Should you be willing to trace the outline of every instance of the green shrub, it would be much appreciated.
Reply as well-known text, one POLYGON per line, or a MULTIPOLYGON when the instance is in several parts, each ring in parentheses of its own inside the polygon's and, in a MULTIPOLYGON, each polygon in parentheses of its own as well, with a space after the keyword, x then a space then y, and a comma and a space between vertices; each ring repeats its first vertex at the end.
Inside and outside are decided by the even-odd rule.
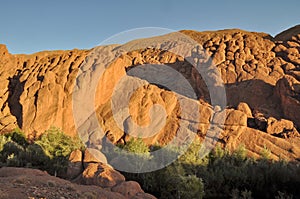
POLYGON ((81 142, 78 138, 73 138, 63 133, 59 128, 52 127, 39 137, 40 138, 33 143, 28 141, 23 133, 18 129, 16 129, 12 132, 4 135, 0 135, 0 157, 1 163, 0 165, 5 166, 31 167, 40 169, 45 170, 51 174, 57 174, 61 176, 65 173, 67 166, 70 153, 76 149, 83 149, 83 146, 81 142))
POLYGON ((174 174, 170 176, 165 180, 166 186, 162 189, 161 198, 184 198, 188 199, 191 198, 196 199, 200 198, 199 199, 203 198, 204 192, 204 186, 201 179, 194 175, 185 176, 177 175, 179 174, 174 174))
POLYGON ((62 132, 59 128, 54 127, 50 127, 50 129, 46 131, 41 136, 35 143, 42 147, 43 150, 46 155, 51 159, 55 157, 67 157, 70 153, 76 149, 81 149, 83 146, 79 139, 71 137, 62 132))
POLYGON ((177 162, 175 162, 162 170, 160 175, 157 175, 157 182, 160 182, 161 196, 160 198, 202 198, 204 193, 204 186, 201 179, 194 175, 187 175, 182 165, 177 162))
POLYGON ((63 133, 59 128, 52 127, 44 133, 35 143, 37 145, 41 147, 42 151, 37 147, 31 149, 34 154, 38 153, 42 156, 46 156, 48 161, 45 165, 45 169, 52 174, 59 175, 63 175, 65 172, 67 167, 68 161, 69 156, 71 152, 77 149, 82 149, 83 146, 79 139, 71 137, 63 133))
POLYGON ((50 159, 45 153, 43 149, 40 145, 34 143, 34 144, 29 145, 26 150, 26 154, 27 166, 30 166, 34 168, 39 168, 45 170, 47 170, 48 166, 48 164, 51 164, 51 160, 50 159))
POLYGON ((24 158, 26 148, 29 144, 29 143, 26 138, 24 133, 19 129, 15 129, 13 132, 5 134, 0 136, 0 158, 3 166, 16 166, 20 167, 26 165, 26 158, 24 158))
POLYGON ((18 155, 22 152, 24 152, 24 148, 20 145, 17 143, 13 141, 8 141, 6 144, 5 143, 1 152, 3 160, 5 161, 11 154, 18 155))
POLYGON ((135 153, 136 154, 147 155, 151 154, 148 152, 150 151, 149 148, 141 138, 137 138, 137 139, 132 138, 124 145, 123 149, 129 152, 135 153))
POLYGON ((247 157, 247 150, 244 145, 241 145, 232 153, 234 157, 235 156, 237 159, 241 160, 245 160, 247 157))
POLYGON ((19 145, 23 147, 27 147, 29 144, 29 143, 25 135, 20 129, 16 128, 13 132, 5 134, 5 136, 9 139, 10 139, 15 142, 19 145))
POLYGON ((179 161, 183 164, 189 165, 195 168, 195 166, 200 165, 207 165, 208 163, 208 159, 207 157, 201 158, 199 153, 201 149, 202 144, 201 143, 199 139, 195 139, 191 144, 187 150, 179 159, 179 161))
POLYGON ((260 154, 262 158, 262 159, 266 159, 266 160, 270 159, 271 153, 271 152, 265 145, 264 147, 261 151, 260 154))
MULTIPOLYGON (((265 147, 261 153, 263 158, 255 160, 246 156, 247 151, 243 145, 231 152, 218 146, 209 154, 204 158, 199 157, 199 151, 201 147, 199 140, 195 140, 189 147, 185 153, 177 160, 163 169, 147 173, 123 173, 127 180, 137 180, 145 191, 153 194, 159 198, 200 198, 204 197, 211 198, 291 198, 300 198, 300 170, 299 163, 283 161, 269 161, 271 151, 265 147)), ((23 133, 18 130, 6 135, 0 135, 0 154, 1 166, 29 166, 45 170, 51 174, 57 174, 62 177, 66 170, 69 156, 72 151, 76 149, 82 149, 83 146, 78 138, 72 138, 66 135, 59 129, 53 127, 48 130, 34 143, 27 141, 23 133)), ((140 139, 132 139, 118 150, 114 151, 107 147, 102 148, 114 155, 121 154, 124 159, 130 162, 130 158, 136 155, 146 161, 137 162, 134 166, 138 169, 146 165, 138 165, 150 160, 156 164, 160 164, 165 157, 151 157, 148 146, 140 139)), ((179 151, 169 146, 160 156, 177 157, 179 151)), ((151 151, 163 148, 159 146, 153 146, 151 151)), ((154 166, 149 164, 145 166, 154 166)))
POLYGON ((279 195, 278 190, 281 190, 281 196, 284 193, 292 193, 285 195, 290 196, 293 194, 295 198, 300 197, 300 190, 295 187, 300 187, 300 169, 299 164, 291 163, 284 161, 271 161, 265 158, 256 160, 246 156, 247 151, 243 145, 237 148, 235 151, 231 152, 218 146, 205 158, 201 160, 197 155, 201 146, 199 143, 193 143, 189 148, 185 154, 172 164, 160 170, 149 173, 134 174, 125 174, 127 180, 135 180, 139 182, 144 190, 153 194, 159 198, 196 198, 204 194, 200 191, 202 186, 193 186, 201 181, 203 186, 202 191, 205 190, 205 197, 210 198, 274 198, 279 195), (190 187, 185 187, 186 184, 190 187), (198 191, 197 187, 200 187, 198 191))
POLYGON ((17 157, 16 157, 14 153, 12 153, 9 155, 8 156, 6 160, 6 165, 9 166, 20 166, 20 164, 17 157))
POLYGON ((6 144, 6 143, 11 141, 11 138, 7 137, 4 135, 0 135, 0 152, 2 152, 5 144, 6 144))
POLYGON ((149 147, 145 144, 143 140, 140 138, 134 139, 136 138, 132 138, 124 145, 118 145, 118 148, 115 147, 112 149, 104 152, 108 159, 120 158, 121 159, 123 164, 126 165, 127 169, 133 170, 138 173, 138 172, 147 168, 151 167, 151 165, 147 163, 149 162, 147 161, 151 159, 149 147))

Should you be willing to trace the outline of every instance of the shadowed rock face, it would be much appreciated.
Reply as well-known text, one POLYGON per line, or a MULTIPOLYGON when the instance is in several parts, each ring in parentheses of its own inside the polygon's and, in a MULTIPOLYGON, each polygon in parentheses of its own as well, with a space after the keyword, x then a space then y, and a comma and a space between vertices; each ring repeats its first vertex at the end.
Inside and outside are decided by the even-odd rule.
MULTIPOLYGON (((148 48, 130 51, 118 57, 111 57, 112 61, 99 81, 95 98, 95 104, 96 114, 104 133, 114 144, 127 142, 129 137, 116 123, 112 113, 111 100, 115 86, 123 75, 134 78, 138 81, 146 81, 145 85, 141 87, 132 95, 128 106, 132 121, 141 126, 146 126, 151 123, 149 111, 154 104, 158 104, 164 107, 167 117, 165 126, 156 134, 144 140, 149 144, 159 143, 164 144, 169 142, 176 134, 179 124, 181 110, 176 94, 169 89, 161 85, 152 83, 148 80, 131 76, 130 71, 138 66, 159 65, 165 64, 180 73, 190 84, 196 94, 196 98, 192 99, 179 90, 176 92, 191 104, 196 103, 199 108, 200 118, 196 128, 196 133, 204 139, 211 122, 223 130, 218 138, 219 142, 233 149, 243 143, 249 151, 250 155, 257 156, 265 146, 271 150, 273 159, 281 157, 288 159, 295 159, 300 158, 299 137, 298 132, 300 125, 299 110, 300 112, 300 52, 300 32, 298 26, 279 34, 274 39, 269 34, 248 32, 236 29, 211 32, 200 32, 185 30, 181 32, 202 45, 208 55, 212 57, 212 62, 220 73, 226 90, 227 100, 227 110, 220 110, 212 104, 209 92, 203 78, 198 72, 187 60, 176 54, 159 48, 148 48), (221 114, 225 114, 225 123, 220 126, 217 121, 221 114), (277 132, 272 133, 272 129, 277 132)), ((65 132, 70 135, 76 134, 72 109, 72 94, 78 72, 89 75, 89 69, 79 68, 92 50, 80 50, 41 52, 30 55, 10 55, 4 45, 0 45, 0 131, 5 132, 17 127, 23 129, 29 137, 38 135, 53 125, 61 128, 65 132)), ((133 46, 140 42, 151 42, 151 39, 144 39, 120 46, 116 45, 102 47, 98 47, 103 56, 110 58, 109 52, 118 48, 133 46)), ((92 130, 88 128, 88 136, 94 136, 92 130)), ((101 145, 101 142, 89 143, 94 146, 101 145)), ((214 77, 212 72, 208 74, 214 77)))

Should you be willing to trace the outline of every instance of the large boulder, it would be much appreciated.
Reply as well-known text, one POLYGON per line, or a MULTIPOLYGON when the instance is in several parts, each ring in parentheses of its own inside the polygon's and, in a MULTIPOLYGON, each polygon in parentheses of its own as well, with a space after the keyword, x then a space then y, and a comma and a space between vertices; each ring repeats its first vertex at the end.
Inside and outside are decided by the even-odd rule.
POLYGON ((69 159, 69 163, 67 171, 67 178, 78 184, 89 185, 93 185, 98 186, 119 194, 123 197, 128 198, 133 198, 140 199, 145 198, 151 199, 156 198, 149 194, 145 193, 137 182, 133 181, 125 181, 125 177, 119 172, 115 170, 108 164, 107 164, 105 156, 96 149, 88 148, 83 152, 79 150, 76 150, 71 153, 69 159), (101 155, 99 156, 98 151, 101 155))
POLYGON ((144 191, 143 191, 138 183, 134 181, 125 181, 115 186, 111 189, 112 191, 120 193, 128 198, 133 198, 131 197, 135 196, 140 193, 144 193, 144 191))
POLYGON ((247 115, 243 112, 238 110, 232 109, 225 109, 225 110, 218 112, 215 113, 212 122, 213 124, 229 126, 247 126, 247 115))
POLYGON ((300 135, 294 126, 293 122, 285 119, 276 120, 275 118, 269 117, 267 121, 267 126, 266 130, 268 134, 277 136, 282 137, 297 137, 300 135))
POLYGON ((253 117, 252 112, 248 104, 243 102, 240 102, 237 107, 237 111, 238 110, 246 114, 248 118, 252 118, 253 117))
POLYGON ((247 126, 247 116, 244 112, 236 110, 229 110, 226 118, 225 125, 232 126, 247 126))
POLYGON ((87 167, 83 172, 81 177, 79 181, 82 184, 99 186, 105 188, 112 187, 125 181, 125 177, 120 173, 112 168, 112 167, 106 164, 100 163, 90 163, 87 167))
POLYGON ((76 178, 78 176, 82 173, 83 170, 82 159, 83 158, 82 151, 78 150, 75 150, 70 154, 68 166, 67 171, 67 178, 72 179, 76 178))
POLYGON ((100 150, 92 148, 88 148, 84 151, 83 162, 85 169, 89 164, 90 163, 102 163, 107 164, 107 160, 106 157, 100 150))

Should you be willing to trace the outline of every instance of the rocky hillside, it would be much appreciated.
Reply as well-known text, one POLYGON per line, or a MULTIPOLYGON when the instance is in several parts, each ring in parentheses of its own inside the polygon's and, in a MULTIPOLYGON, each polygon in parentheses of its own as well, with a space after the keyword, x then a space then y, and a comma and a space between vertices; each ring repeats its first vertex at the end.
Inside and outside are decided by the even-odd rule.
POLYGON ((3 199, 11 198, 14 199, 31 199, 46 198, 50 199, 63 198, 78 198, 87 199, 92 198, 115 199, 127 199, 131 198, 138 199, 155 199, 155 197, 150 195, 143 192, 138 183, 131 181, 123 182, 116 186, 111 189, 106 187, 103 188, 98 186, 90 186, 75 184, 69 181, 58 178, 50 175, 46 172, 41 171, 36 169, 20 168, 6 167, 2 167, 0 170, 0 198, 3 199))
MULTIPOLYGON (((251 156, 257 157, 265 146, 272 151, 271 157, 275 159, 283 158, 289 160, 295 160, 300 158, 300 137, 298 131, 300 127, 300 86, 300 27, 296 26, 280 34, 274 38, 267 34, 243 31, 238 29, 209 32, 200 32, 185 30, 180 32, 192 39, 202 46, 208 56, 212 57, 212 62, 216 67, 217 72, 221 74, 221 79, 215 76, 216 72, 212 70, 207 70, 208 77, 212 77, 214 86, 223 82, 226 93, 226 104, 225 109, 213 103, 205 78, 200 75, 187 58, 175 53, 176 46, 180 46, 182 41, 172 40, 172 34, 160 37, 133 41, 123 45, 115 45, 99 47, 90 50, 46 51, 28 55, 13 55, 8 52, 5 45, 0 45, 0 131, 4 133, 18 127, 22 129, 30 137, 37 136, 51 126, 55 126, 60 128, 69 135, 77 134, 72 107, 73 90, 80 82, 80 77, 92 76, 96 62, 89 67, 79 67, 91 60, 105 58, 111 60, 110 64, 105 66, 105 71, 99 81, 95 98, 96 115, 106 137, 114 144, 127 142, 130 137, 115 121, 111 102, 115 87, 124 75, 135 80, 136 84, 142 81, 146 81, 145 85, 141 87, 131 96, 128 107, 132 120, 140 126, 145 126, 150 123, 149 110, 155 104, 159 104, 165 108, 166 119, 165 124, 157 133, 144 139, 149 145, 157 143, 165 144, 172 140, 180 126, 182 110, 175 93, 160 85, 154 84, 149 80, 130 76, 130 70, 140 65, 146 66, 166 64, 181 74, 190 84, 197 96, 193 98, 186 95, 178 89, 178 93, 190 104, 198 104, 200 118, 193 130, 203 139, 211 132, 218 131, 217 142, 233 150, 243 143, 251 156), (111 53, 122 49, 126 52, 116 57, 111 53), (225 121, 220 123, 221 116, 225 116, 225 121), (145 48, 136 49, 140 45, 145 48)), ((87 124, 83 121, 82 126, 87 130, 86 143, 90 137, 98 137, 91 124, 87 124)), ((96 142, 91 144, 95 147, 101 147, 101 140, 92 139, 96 142)), ((175 84, 178 80, 166 75, 165 79, 175 84)), ((135 83, 125 85, 128 90, 134 87, 135 83)), ((187 111, 193 112, 192 107, 186 107, 187 111)), ((161 118, 157 118, 156 125, 160 124, 161 118)), ((200 62, 202 58, 197 58, 194 62, 200 62)), ((215 91, 215 96, 220 92, 215 91)), ((120 98, 125 97, 120 93, 120 98)))

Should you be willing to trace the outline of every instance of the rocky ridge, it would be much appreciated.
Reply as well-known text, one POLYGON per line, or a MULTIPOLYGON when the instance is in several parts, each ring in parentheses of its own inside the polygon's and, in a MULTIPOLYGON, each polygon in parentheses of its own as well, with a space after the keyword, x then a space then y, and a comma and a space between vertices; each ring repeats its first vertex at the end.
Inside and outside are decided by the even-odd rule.
MULTIPOLYGON (((106 137, 114 144, 126 142, 130 137, 115 123, 110 102, 115 86, 124 74, 128 75, 130 70, 140 65, 158 64, 167 64, 185 77, 196 92, 197 98, 190 101, 199 105, 200 118, 196 133, 201 137, 205 136, 211 124, 217 124, 213 127, 220 129, 221 133, 218 138, 218 143, 233 149, 242 144, 248 149, 250 155, 258 157, 264 146, 271 150, 272 158, 276 159, 283 158, 289 160, 295 160, 300 157, 299 140, 299 132, 300 120, 298 112, 299 108, 299 66, 300 34, 299 27, 295 27, 280 34, 274 38, 264 33, 254 33, 236 29, 211 32, 181 31, 182 34, 186 35, 202 45, 218 70, 225 85, 227 100, 226 110, 211 105, 210 97, 205 81, 191 65, 188 61, 181 56, 161 48, 152 47, 130 51, 118 57, 112 57, 113 62, 109 65, 99 82, 96 98, 96 109, 97 117, 106 137), (218 116, 226 114, 224 125, 218 125, 218 116)), ((5 46, 0 45, 0 79, 2 83, 0 91, 0 132, 6 132, 18 127, 24 130, 29 137, 37 136, 52 125, 62 128, 68 135, 76 135, 76 131, 72 109, 72 95, 76 77, 79 72, 89 74, 89 70, 79 68, 95 50, 47 51, 29 55, 13 55, 8 52, 5 46)), ((159 104, 165 107, 167 116, 166 125, 155 135, 144 140, 150 145, 156 143, 166 144, 174 137, 179 126, 180 107, 175 94, 168 89, 149 83, 134 93, 129 104, 129 110, 133 121, 142 126, 149 124, 150 120, 148 113, 153 104, 159 104)), ((99 48, 103 52, 109 52, 122 47, 118 45, 113 45, 99 48)), ((151 38, 132 42, 123 46, 131 47, 142 42, 151 42, 151 38)), ((96 136, 92 130, 87 136, 96 136)), ((92 145, 102 145, 100 143, 92 143, 92 145)))

